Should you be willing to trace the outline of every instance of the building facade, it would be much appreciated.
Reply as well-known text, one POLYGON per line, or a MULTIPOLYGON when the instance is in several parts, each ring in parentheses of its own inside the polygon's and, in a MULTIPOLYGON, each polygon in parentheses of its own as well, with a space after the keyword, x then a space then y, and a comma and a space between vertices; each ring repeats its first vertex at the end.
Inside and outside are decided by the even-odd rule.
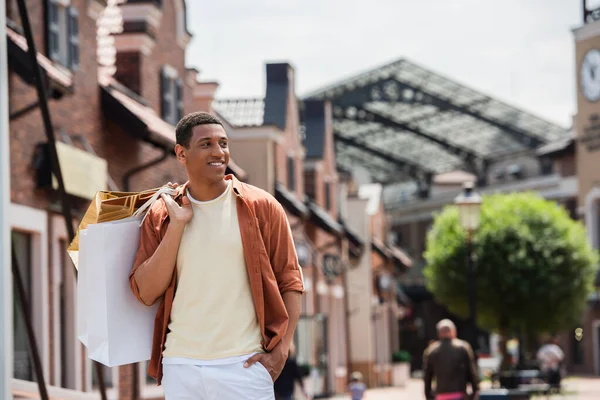
MULTIPOLYGON (((594 75, 598 64, 594 58, 600 54, 600 21, 585 17, 583 25, 573 30, 575 46, 577 105, 577 113, 573 119, 574 135, 572 143, 578 182, 577 207, 577 217, 585 223, 589 242, 596 249, 600 249, 600 168, 600 126, 598 122, 600 111, 598 90, 600 83, 594 75)), ((600 272, 595 281, 596 292, 589 298, 587 307, 580 323, 562 336, 562 346, 565 350, 568 370, 577 373, 600 375, 600 272)))
POLYGON ((338 222, 339 192, 331 127, 330 107, 324 103, 300 105, 294 90, 294 70, 288 63, 266 64, 266 94, 264 98, 218 100, 213 103, 214 112, 226 123, 232 153, 241 167, 248 173, 248 182, 269 191, 286 208, 303 271, 306 290, 296 336, 297 362, 311 372, 306 379, 307 390, 313 395, 320 396, 344 392, 347 382, 347 357, 345 293, 343 271, 349 257, 347 239, 342 225, 338 222))
MULTIPOLYGON (((198 83, 196 70, 185 68, 185 51, 191 36, 186 28, 185 1, 179 0, 171 2, 100 0, 33 1, 27 0, 26 4, 36 46, 38 59, 49 95, 50 116, 56 138, 60 164, 76 225, 97 190, 139 190, 161 186, 167 182, 185 182, 185 170, 174 158, 175 134, 174 124, 186 113, 199 109, 207 109, 217 85, 212 82, 198 83)), ((8 218, 20 274, 23 278, 44 375, 51 397, 82 399, 98 397, 98 384, 86 350, 76 337, 76 284, 73 266, 65 251, 69 240, 57 190, 51 174, 48 143, 32 78, 32 69, 26 52, 28 48, 15 0, 5 0, 7 39, 9 56, 8 95, 10 117, 9 130, 11 192, 8 218)), ((103 370, 109 399, 161 398, 163 392, 146 373, 146 364, 138 364, 103 370)), ((13 345, 12 394, 27 396, 38 391, 29 354, 30 350, 17 296, 11 300, 15 311, 12 327, 13 345)), ((228 170, 245 180, 245 173, 232 162, 228 170)))

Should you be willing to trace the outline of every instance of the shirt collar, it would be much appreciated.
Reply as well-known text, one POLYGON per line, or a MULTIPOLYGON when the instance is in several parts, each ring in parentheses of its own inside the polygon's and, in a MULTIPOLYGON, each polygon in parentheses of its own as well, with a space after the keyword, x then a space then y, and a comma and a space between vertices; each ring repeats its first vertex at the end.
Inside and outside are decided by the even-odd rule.
MULTIPOLYGON (((232 181, 233 190, 235 194, 239 197, 243 199, 242 188, 241 182, 232 174, 227 174, 224 179, 232 181)), ((177 188, 177 192, 174 198, 176 200, 180 200, 187 190, 189 186, 189 181, 177 188)))

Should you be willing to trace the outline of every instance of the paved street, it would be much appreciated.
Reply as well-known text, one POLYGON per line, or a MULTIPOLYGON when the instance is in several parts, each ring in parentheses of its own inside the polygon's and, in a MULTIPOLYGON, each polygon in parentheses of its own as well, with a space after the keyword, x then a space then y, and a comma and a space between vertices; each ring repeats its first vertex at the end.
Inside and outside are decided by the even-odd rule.
MULTIPOLYGON (((558 396, 552 396, 548 399, 557 400, 596 400, 600 399, 600 378, 591 378, 575 377, 565 379, 565 390, 566 394, 558 396)), ((405 388, 385 388, 369 390, 365 396, 364 400, 395 400, 399 399, 406 400, 423 400, 423 385, 422 380, 416 379, 412 379, 405 388)), ((337 400, 346 400, 351 398, 348 396, 340 396, 333 398, 337 400)), ((545 395, 537 398, 540 399, 546 399, 545 395)))

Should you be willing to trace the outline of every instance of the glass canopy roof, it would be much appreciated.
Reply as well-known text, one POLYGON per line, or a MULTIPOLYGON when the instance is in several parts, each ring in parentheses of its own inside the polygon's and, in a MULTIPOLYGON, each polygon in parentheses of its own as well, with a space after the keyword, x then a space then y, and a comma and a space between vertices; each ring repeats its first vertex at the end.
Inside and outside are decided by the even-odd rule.
POLYGON ((368 170, 376 180, 386 184, 426 175, 433 175, 458 169, 476 172, 477 166, 520 153, 529 152, 541 146, 568 137, 568 131, 564 128, 455 82, 404 59, 395 62, 323 88, 307 95, 304 99, 329 99, 333 107, 337 163, 342 170, 349 170, 358 163, 368 170))

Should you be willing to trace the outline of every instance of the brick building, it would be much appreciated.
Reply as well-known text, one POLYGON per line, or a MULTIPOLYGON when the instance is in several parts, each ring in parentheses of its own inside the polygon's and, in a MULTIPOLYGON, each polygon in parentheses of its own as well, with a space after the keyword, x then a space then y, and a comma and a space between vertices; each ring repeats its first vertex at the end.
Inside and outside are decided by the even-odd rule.
MULTIPOLYGON (((186 27, 185 4, 183 0, 168 1, 76 0, 26 0, 40 67, 50 94, 49 105, 53 127, 58 141, 59 159, 76 220, 81 217, 96 189, 138 190, 160 186, 168 181, 184 182, 186 172, 173 156, 175 123, 186 113, 197 110, 210 111, 210 104, 217 84, 213 82, 198 83, 196 70, 185 67, 185 52, 191 36, 186 27)), ((11 202, 9 208, 13 242, 30 301, 32 319, 46 381, 50 386, 50 395, 65 398, 97 398, 97 386, 91 363, 76 336, 75 325, 76 285, 72 265, 65 252, 68 239, 59 205, 59 199, 50 175, 46 138, 32 75, 16 1, 4 0, 6 4, 9 76, 11 202)), ((162 392, 145 374, 145 364, 104 370, 110 399, 161 398, 162 392)), ((13 327, 14 343, 14 368, 13 393, 18 396, 37 392, 24 325, 17 313, 13 327)), ((245 173, 232 162, 228 171, 245 180, 245 173)))

